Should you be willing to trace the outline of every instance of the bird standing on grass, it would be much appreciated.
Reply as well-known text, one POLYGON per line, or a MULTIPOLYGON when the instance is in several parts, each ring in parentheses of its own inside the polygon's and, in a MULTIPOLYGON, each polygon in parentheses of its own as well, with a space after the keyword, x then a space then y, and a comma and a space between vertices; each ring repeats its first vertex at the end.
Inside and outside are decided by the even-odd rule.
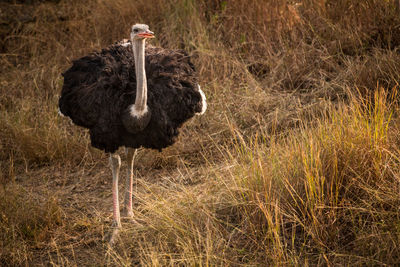
POLYGON ((61 114, 70 117, 75 124, 89 129, 92 146, 102 150, 109 154, 113 178, 112 188, 113 194, 113 231, 110 237, 110 243, 114 243, 121 226, 118 193, 118 181, 121 162, 120 156, 115 153, 121 145, 126 148, 128 167, 128 175, 126 183, 124 210, 126 216, 132 217, 133 163, 137 148, 141 147, 161 150, 175 142, 182 124, 196 114, 203 114, 207 106, 205 96, 199 85, 193 64, 185 51, 181 50, 169 50, 145 45, 147 38, 154 38, 154 33, 150 31, 148 26, 143 24, 132 25, 131 39, 115 44, 74 61, 72 66, 64 73, 64 83, 59 101, 59 109, 61 114))

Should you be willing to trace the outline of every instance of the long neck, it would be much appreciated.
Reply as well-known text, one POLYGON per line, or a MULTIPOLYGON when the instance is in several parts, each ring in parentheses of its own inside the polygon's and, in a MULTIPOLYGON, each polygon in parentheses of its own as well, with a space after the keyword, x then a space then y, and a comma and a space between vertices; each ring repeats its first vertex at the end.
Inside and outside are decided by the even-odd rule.
POLYGON ((147 106, 147 83, 145 69, 145 39, 140 39, 142 40, 137 40, 133 41, 133 50, 135 61, 135 65, 136 79, 137 87, 135 103, 135 109, 138 111, 144 111, 147 106))

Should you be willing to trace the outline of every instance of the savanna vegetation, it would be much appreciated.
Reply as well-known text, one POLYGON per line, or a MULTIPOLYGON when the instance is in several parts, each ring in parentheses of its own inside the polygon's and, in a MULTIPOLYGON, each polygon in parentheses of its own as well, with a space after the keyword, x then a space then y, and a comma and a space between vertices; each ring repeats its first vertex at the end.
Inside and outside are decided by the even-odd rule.
POLYGON ((0 4, 0 266, 217 266, 331 266, 344 265, 367 266, 393 266, 400 263, 400 112, 398 98, 400 75, 400 2, 389 0, 256 0, 252 1, 230 0, 150 0, 26 1, 8 0, 0 4), (135 222, 124 221, 119 243, 112 248, 102 241, 111 224, 111 173, 106 155, 91 147, 87 132, 57 115, 57 103, 63 82, 61 73, 69 67, 72 60, 127 37, 131 25, 137 22, 148 24, 158 37, 150 42, 154 45, 187 50, 193 57, 203 89, 208 97, 208 110, 204 116, 194 118, 184 126, 178 142, 162 152, 140 150, 135 163, 136 186, 134 204, 135 222))

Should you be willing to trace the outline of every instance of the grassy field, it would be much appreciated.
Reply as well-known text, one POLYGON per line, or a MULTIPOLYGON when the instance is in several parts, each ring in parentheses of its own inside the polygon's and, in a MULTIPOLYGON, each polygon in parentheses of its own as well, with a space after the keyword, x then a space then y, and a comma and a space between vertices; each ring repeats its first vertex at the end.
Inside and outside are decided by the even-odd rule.
POLYGON ((139 0, 33 1, 5 1, 0 5, 0 265, 5 266, 271 266, 393 266, 400 263, 400 109, 398 98, 400 75, 400 2, 390 0, 298 0, 255 0, 251 2, 236 0, 139 0), (147 23, 157 36, 151 43, 167 48, 183 48, 192 55, 208 100, 208 110, 204 116, 195 118, 185 125, 176 144, 162 152, 140 150, 135 163, 135 222, 124 221, 119 243, 111 249, 102 239, 110 229, 112 217, 111 174, 106 155, 91 147, 87 131, 58 116, 57 105, 63 81, 61 73, 69 67, 72 60, 127 37, 132 23, 147 23))

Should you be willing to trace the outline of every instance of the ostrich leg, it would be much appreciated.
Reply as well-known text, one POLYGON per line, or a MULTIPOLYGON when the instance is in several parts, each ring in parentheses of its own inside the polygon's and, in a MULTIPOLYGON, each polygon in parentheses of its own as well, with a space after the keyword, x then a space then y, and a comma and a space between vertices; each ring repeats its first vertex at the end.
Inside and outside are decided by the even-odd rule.
POLYGON ((126 149, 128 167, 127 174, 125 191, 124 210, 124 216, 132 218, 133 217, 132 204, 133 181, 133 167, 134 159, 137 153, 137 149, 127 148, 126 149))
POLYGON ((119 229, 121 228, 120 213, 119 207, 118 188, 118 181, 121 162, 120 156, 116 154, 111 154, 110 157, 110 163, 112 171, 113 179, 112 183, 113 201, 113 214, 112 231, 108 240, 110 244, 114 244, 116 239, 118 235, 119 229))

